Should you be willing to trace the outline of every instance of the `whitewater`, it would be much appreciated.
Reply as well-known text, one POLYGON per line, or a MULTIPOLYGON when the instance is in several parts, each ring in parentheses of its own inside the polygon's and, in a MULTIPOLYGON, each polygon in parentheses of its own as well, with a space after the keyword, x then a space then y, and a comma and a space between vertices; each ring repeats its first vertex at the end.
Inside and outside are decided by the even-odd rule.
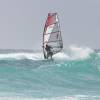
POLYGON ((53 60, 44 60, 42 52, 27 52, 29 51, 24 52, 23 50, 19 51, 13 52, 13 50, 9 50, 5 52, 0 52, 0 100, 100 100, 100 52, 96 52, 93 50, 87 47, 80 47, 70 46, 68 49, 61 52, 55 55, 54 54, 53 60))

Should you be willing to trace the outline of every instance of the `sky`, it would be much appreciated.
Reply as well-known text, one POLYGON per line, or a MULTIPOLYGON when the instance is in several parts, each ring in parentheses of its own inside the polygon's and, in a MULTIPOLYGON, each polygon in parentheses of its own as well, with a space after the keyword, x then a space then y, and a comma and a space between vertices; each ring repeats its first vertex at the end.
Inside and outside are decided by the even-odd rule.
POLYGON ((71 45, 84 46, 89 47, 95 49, 100 49, 100 4, 100 0, 0 0, 0 48, 3 49, 31 49, 35 50, 37 49, 41 49, 42 45, 42 38, 43 30, 47 15, 50 12, 57 12, 59 16, 61 29, 63 39, 64 43, 64 48, 68 48, 71 45))

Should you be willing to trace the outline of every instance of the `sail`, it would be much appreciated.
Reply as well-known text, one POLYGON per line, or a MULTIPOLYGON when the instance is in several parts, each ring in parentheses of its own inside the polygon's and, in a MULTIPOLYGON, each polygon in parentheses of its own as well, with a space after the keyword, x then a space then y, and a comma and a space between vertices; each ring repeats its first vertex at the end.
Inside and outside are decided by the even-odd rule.
POLYGON ((53 54, 55 54, 61 51, 63 47, 63 44, 61 34, 59 21, 57 13, 49 13, 45 24, 43 36, 43 52, 45 56, 46 54, 45 48, 46 44, 51 46, 53 49, 52 50, 53 54))

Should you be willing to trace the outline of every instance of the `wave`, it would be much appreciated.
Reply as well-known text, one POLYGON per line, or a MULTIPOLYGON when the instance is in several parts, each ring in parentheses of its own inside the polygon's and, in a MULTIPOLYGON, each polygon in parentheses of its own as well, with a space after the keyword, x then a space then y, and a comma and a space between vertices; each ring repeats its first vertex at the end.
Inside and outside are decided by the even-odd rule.
MULTIPOLYGON (((57 54, 55 54, 53 58, 55 59, 70 60, 82 59, 90 57, 90 54, 95 52, 91 49, 87 47, 82 47, 70 46, 68 49, 57 54)), ((34 52, 36 53, 32 52, 34 53, 30 52, 32 53, 26 52, 18 52, 16 53, 10 53, 4 54, 0 54, 0 60, 5 59, 16 59, 17 60, 24 59, 39 60, 43 60, 44 59, 43 56, 42 52, 34 52)))
POLYGON ((39 98, 25 97, 14 96, 10 97, 0 97, 0 100, 99 100, 100 98, 100 96, 96 96, 82 95, 71 95, 67 96, 59 97, 45 98, 39 98))
POLYGON ((22 52, 24 53, 12 53, 4 54, 0 54, 0 58, 1 60, 4 59, 14 59, 18 60, 23 59, 27 59, 38 60, 42 60, 43 58, 41 53, 26 53, 22 52))
POLYGON ((21 52, 14 53, 0 54, 0 60, 1 58, 0 65, 0 100, 95 100, 100 99, 99 95, 100 93, 100 78, 99 80, 100 72, 100 56, 91 49, 86 47, 80 47, 70 46, 66 51, 59 53, 54 56, 55 61, 41 61, 39 60, 43 60, 43 54, 40 52, 34 53, 36 52, 30 52, 32 53, 27 52, 19 53, 21 52), (1 59, 15 59, 15 61, 4 61, 1 59), (76 62, 76 59, 84 59, 82 60, 77 60, 76 62), (72 60, 70 61, 63 61, 65 60, 72 60), (30 60, 26 60, 27 59, 32 59, 30 60), (24 59, 26 59, 25 60, 21 60, 24 59), (57 59, 58 61, 55 60, 57 59))

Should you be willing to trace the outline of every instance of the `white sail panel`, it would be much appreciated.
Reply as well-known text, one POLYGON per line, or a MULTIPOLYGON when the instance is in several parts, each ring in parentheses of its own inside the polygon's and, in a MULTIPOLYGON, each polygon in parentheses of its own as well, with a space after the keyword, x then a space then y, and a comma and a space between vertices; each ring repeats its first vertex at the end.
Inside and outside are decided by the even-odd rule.
POLYGON ((54 23, 54 26, 52 30, 52 34, 53 33, 60 31, 60 30, 57 22, 55 25, 54 23))
POLYGON ((54 24, 53 24, 49 26, 48 26, 45 34, 51 33, 54 27, 54 24))
POLYGON ((55 24, 48 26, 46 31, 44 35, 44 43, 46 44, 49 40, 51 34, 50 33, 52 32, 54 25, 55 24))

